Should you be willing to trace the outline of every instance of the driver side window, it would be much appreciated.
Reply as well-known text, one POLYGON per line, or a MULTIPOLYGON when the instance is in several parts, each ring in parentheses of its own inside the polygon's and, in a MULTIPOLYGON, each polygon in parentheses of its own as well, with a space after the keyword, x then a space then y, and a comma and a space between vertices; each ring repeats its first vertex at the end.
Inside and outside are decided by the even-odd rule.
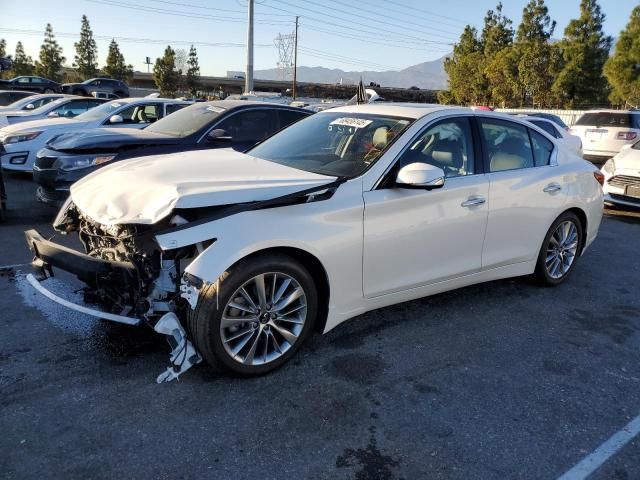
POLYGON ((446 177, 456 177, 474 174, 474 156, 470 123, 467 117, 442 120, 436 124, 430 126, 417 138, 411 143, 408 149, 401 156, 399 166, 401 168, 409 164, 418 162, 425 163, 441 168, 445 173, 446 177))

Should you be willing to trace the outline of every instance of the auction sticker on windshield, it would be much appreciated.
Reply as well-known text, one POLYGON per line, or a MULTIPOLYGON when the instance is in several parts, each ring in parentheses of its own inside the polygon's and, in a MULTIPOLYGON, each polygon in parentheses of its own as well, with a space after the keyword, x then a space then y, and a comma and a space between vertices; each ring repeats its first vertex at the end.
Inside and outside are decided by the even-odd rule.
POLYGON ((331 122, 330 125, 336 125, 352 127, 359 128, 363 128, 371 124, 372 120, 360 118, 348 117, 341 117, 331 122))
POLYGON ((219 107, 214 106, 210 106, 206 109, 209 111, 216 113, 220 113, 224 111, 224 109, 219 107))

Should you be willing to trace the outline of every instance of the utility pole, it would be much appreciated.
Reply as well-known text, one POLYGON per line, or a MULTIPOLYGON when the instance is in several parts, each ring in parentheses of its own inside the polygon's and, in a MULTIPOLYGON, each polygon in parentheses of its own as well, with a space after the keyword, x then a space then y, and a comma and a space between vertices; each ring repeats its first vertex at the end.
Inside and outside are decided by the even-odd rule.
POLYGON ((298 40, 298 26, 299 16, 296 16, 295 21, 295 30, 294 51, 294 55, 293 76, 292 97, 295 102, 296 99, 296 94, 297 66, 297 62, 298 40))
POLYGON ((253 62, 253 52, 254 42, 253 38, 254 18, 254 0, 247 0, 248 6, 248 21, 247 44, 247 59, 245 79, 245 93, 250 93, 254 91, 253 70, 254 69, 253 62))

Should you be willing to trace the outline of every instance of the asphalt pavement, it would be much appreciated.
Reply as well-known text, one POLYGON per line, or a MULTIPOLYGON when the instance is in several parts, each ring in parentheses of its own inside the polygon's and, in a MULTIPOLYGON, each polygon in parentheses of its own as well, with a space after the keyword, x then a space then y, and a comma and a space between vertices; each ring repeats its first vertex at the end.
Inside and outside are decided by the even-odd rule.
MULTIPOLYGON (((34 227, 51 234, 50 222, 55 212, 35 202, 33 185, 27 176, 8 175, 9 219, 0 228, 0 274, 0 477, 7 479, 151 479, 554 479, 565 473, 640 414, 640 214, 628 211, 608 210, 597 240, 580 261, 569 281, 556 288, 540 288, 524 278, 492 282, 370 312, 344 323, 325 336, 316 335, 292 362, 272 375, 254 379, 224 377, 199 364, 174 383, 156 385, 155 378, 168 364, 169 346, 162 337, 146 329, 114 325, 65 310, 40 297, 25 281, 30 256, 24 244, 23 230, 34 227)), ((636 437, 595 471, 592 479, 640 480, 640 437, 636 437)), ((52 280, 51 288, 65 290, 65 275, 52 280)))

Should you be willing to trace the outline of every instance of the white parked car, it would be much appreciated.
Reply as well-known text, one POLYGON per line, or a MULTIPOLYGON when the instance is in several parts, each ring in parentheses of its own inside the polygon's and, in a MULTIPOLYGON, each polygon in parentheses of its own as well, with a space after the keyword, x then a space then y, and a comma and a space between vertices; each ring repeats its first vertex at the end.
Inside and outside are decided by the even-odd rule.
POLYGON ((577 155, 581 157, 583 156, 582 140, 576 135, 572 134, 566 130, 562 129, 558 124, 550 120, 532 115, 527 116, 520 117, 537 126, 556 139, 558 143, 577 155))
POLYGON ((192 103, 173 99, 161 99, 127 98, 104 103, 105 100, 81 97, 83 102, 99 102, 101 105, 73 118, 51 118, 0 128, 0 158, 4 169, 9 170, 32 171, 37 152, 44 147, 48 141, 59 135, 74 130, 101 127, 115 127, 142 128, 171 113, 192 103))
POLYGON ((603 187, 605 202, 617 205, 640 207, 640 141, 632 145, 625 145, 617 155, 605 163, 601 170, 605 177, 605 181, 603 187))
MULTIPOLYGON (((21 111, 32 111, 41 107, 53 101, 66 97, 68 95, 60 94, 37 94, 22 98, 8 105, 0 107, 0 116, 2 117, 14 114, 21 111)), ((0 120, 0 124, 5 121, 0 120)))
POLYGON ((42 105, 34 109, 25 109, 16 111, 4 112, 0 115, 0 128, 31 121, 55 118, 73 118, 105 102, 105 100, 97 99, 89 99, 82 97, 59 94, 57 99, 42 105))
POLYGON ((583 146, 584 158, 597 164, 601 165, 619 152, 624 145, 634 143, 640 136, 640 111, 604 110, 595 110, 584 113, 570 129, 570 133, 581 138, 583 146))
POLYGON ((87 252, 74 251, 46 240, 34 230, 26 232, 27 242, 45 273, 53 266, 73 273, 88 284, 87 296, 100 307, 76 306, 53 294, 32 275, 28 281, 49 298, 98 317, 135 325, 143 320, 173 338, 172 366, 158 380, 171 380, 201 358, 241 375, 261 374, 278 367, 291 358, 313 331, 325 332, 366 311, 481 282, 533 273, 543 283, 554 286, 565 280, 598 233, 603 207, 600 171, 559 145, 556 140, 527 122, 493 113, 438 106, 381 103, 335 108, 303 119, 244 153, 229 149, 181 153, 121 161, 91 174, 73 185, 70 197, 53 224, 59 232, 77 232, 87 252))

